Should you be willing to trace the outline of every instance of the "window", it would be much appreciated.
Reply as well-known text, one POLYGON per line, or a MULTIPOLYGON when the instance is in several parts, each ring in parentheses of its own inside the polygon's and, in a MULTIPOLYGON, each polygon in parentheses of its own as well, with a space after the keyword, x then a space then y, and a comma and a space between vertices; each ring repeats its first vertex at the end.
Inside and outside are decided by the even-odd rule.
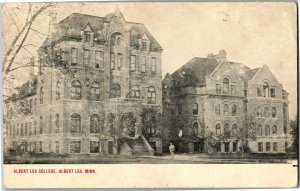
POLYGON ((216 115, 220 115, 220 104, 216 104, 215 107, 215 113, 216 115))
POLYGON ((230 136, 230 132, 229 125, 227 122, 224 127, 224 136, 227 138, 231 137, 230 136))
POLYGON ((288 142, 285 142, 285 152, 288 148, 288 142))
POLYGON ((25 135, 28 135, 27 123, 25 123, 25 135))
POLYGON ((273 152, 277 152, 278 150, 277 142, 273 142, 273 152))
POLYGON ((288 126, 284 125, 284 134, 287 134, 287 127, 288 126))
POLYGON ((70 141, 70 153, 81 153, 81 141, 70 141))
POLYGON ((224 145, 224 150, 225 152, 229 152, 229 142, 225 142, 224 145))
POLYGON ((147 50, 147 43, 148 42, 144 41, 142 43, 142 50, 147 50))
POLYGON ((99 115, 95 114, 91 116, 90 119, 90 133, 99 133, 99 125, 100 121, 99 119, 99 115))
POLYGON ((81 83, 78 81, 73 81, 71 85, 71 99, 75 99, 80 100, 81 98, 81 83))
POLYGON ((43 141, 39 141, 39 152, 43 152, 42 147, 43 147, 42 142, 43 141))
POLYGON ((270 129, 269 125, 266 125, 265 128, 265 136, 270 136, 270 129))
POLYGON ((85 48, 84 53, 83 63, 86 67, 87 66, 89 65, 90 55, 90 50, 86 50, 85 48))
POLYGON ((17 136, 19 136, 19 124, 17 124, 17 136))
POLYGON ((262 110, 260 106, 257 107, 257 112, 256 116, 258 117, 262 117, 262 110))
POLYGON ((31 130, 32 123, 30 121, 28 125, 28 129, 29 137, 32 133, 32 128, 31 130))
POLYGON ((228 104, 225 104, 224 107, 224 116, 227 116, 228 114, 229 107, 228 104))
POLYGON ((198 129, 199 127, 197 122, 193 123, 193 135, 196 136, 198 135, 198 129))
POLYGON ((59 114, 56 114, 55 121, 55 133, 59 133, 59 114))
POLYGON ((71 115, 71 127, 70 132, 73 133, 81 133, 81 118, 79 114, 75 113, 71 115))
POLYGON ((119 35, 116 39, 116 44, 119 45, 121 44, 121 37, 119 35))
POLYGON ((266 142, 266 152, 270 152, 270 142, 266 142))
POLYGON ((118 69, 121 69, 122 65, 122 62, 123 58, 121 53, 118 53, 117 56, 117 65, 118 69))
POLYGON ((147 97, 148 103, 150 104, 154 104, 156 101, 156 93, 155 88, 151 86, 151 87, 148 88, 147 97))
POLYGON ((277 135, 277 126, 275 125, 273 125, 272 129, 272 133, 273 135, 277 135))
POLYGON ((198 115, 198 105, 199 104, 195 103, 193 105, 193 111, 192 109, 193 115, 198 115))
POLYGON ((257 95, 258 97, 262 97, 262 91, 260 87, 257 87, 257 95))
POLYGON ((133 86, 131 89, 130 97, 133 98, 140 98, 140 91, 138 87, 137 86, 133 86))
POLYGON ((95 51, 95 68, 99 68, 103 69, 103 52, 101 51, 95 51))
POLYGON ((111 92, 111 98, 121 97, 121 88, 119 84, 116 83, 112 85, 111 92))
POLYGON ((216 84, 216 94, 221 94, 221 85, 220 84, 216 84))
POLYGON ((221 135, 221 127, 220 123, 217 123, 215 127, 216 129, 216 135, 221 135))
POLYGON ((38 134, 37 133, 37 124, 35 120, 34 122, 34 135, 38 134))
POLYGON ((236 89, 235 85, 231 85, 231 95, 236 95, 236 89))
POLYGON ((86 42, 90 42, 91 40, 91 33, 89 32, 84 32, 84 41, 86 42))
POLYGON ((232 151, 235 152, 237 152, 238 144, 238 142, 236 141, 233 142, 233 147, 232 151))
POLYGON ((44 117, 40 116, 40 120, 39 129, 39 134, 43 134, 43 118, 44 117))
POLYGON ((274 106, 272 109, 272 118, 275 118, 276 116, 276 108, 274 106))
POLYGON ((59 141, 55 141, 55 152, 58 153, 59 153, 59 141))
POLYGON ((272 88, 271 90, 270 88, 271 98, 275 98, 275 89, 272 88))
POLYGON ((182 114, 182 104, 180 102, 178 105, 178 114, 182 114))
POLYGON ((229 94, 229 82, 228 78, 224 78, 223 81, 223 94, 229 94))
POLYGON ((21 125, 21 132, 20 133, 22 137, 24 134, 23 123, 21 125))
POLYGON ((145 73, 146 71, 146 58, 144 55, 142 58, 141 68, 141 72, 145 73))
POLYGON ((258 144, 258 152, 263 152, 263 144, 264 143, 260 142, 258 144))
POLYGON ((94 82, 93 84, 92 82, 91 89, 91 100, 100 100, 100 86, 98 82, 94 82))
POLYGON ((130 71, 135 71, 136 69, 136 56, 135 55, 131 55, 130 60, 130 71))
POLYGON ((258 125, 257 130, 257 135, 262 136, 263 134, 263 129, 262 125, 258 125))
POLYGON ((56 100, 60 100, 60 83, 61 82, 57 81, 56 86, 56 100))
POLYGON ((269 116, 269 109, 270 108, 266 107, 264 109, 264 117, 268 118, 269 116))
POLYGON ((90 141, 90 153, 99 153, 99 152, 100 148, 99 150, 100 146, 99 141, 90 141))
POLYGON ((71 51, 71 65, 73 66, 77 65, 77 50, 74 48, 72 48, 71 51))
POLYGON ((151 59, 151 72, 154 73, 156 72, 156 59, 157 58, 153 57, 151 59))
POLYGON ((264 82, 263 87, 263 97, 269 97, 269 84, 266 82, 264 82))
POLYGON ((43 104, 43 85, 40 89, 40 104, 43 104))
POLYGON ((237 135, 237 126, 238 125, 234 124, 232 126, 232 135, 235 136, 237 135))
POLYGON ((113 53, 110 54, 111 64, 111 70, 114 70, 115 68, 115 54, 113 53))
POLYGON ((237 108, 236 105, 232 105, 232 116, 236 116, 236 114, 237 110, 236 112, 237 108))

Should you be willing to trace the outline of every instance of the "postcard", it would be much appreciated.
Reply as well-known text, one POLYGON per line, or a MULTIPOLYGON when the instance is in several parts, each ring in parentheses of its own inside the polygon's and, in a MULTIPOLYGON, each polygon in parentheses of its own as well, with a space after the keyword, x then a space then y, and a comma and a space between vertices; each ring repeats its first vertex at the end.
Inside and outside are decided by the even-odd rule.
POLYGON ((3 15, 2 56, 3 130, 3 166, 4 186, 8 188, 267 188, 297 187, 298 156, 297 47, 297 4, 290 2, 230 2, 170 2, 44 2, 39 3, 7 3, 2 5, 3 15))

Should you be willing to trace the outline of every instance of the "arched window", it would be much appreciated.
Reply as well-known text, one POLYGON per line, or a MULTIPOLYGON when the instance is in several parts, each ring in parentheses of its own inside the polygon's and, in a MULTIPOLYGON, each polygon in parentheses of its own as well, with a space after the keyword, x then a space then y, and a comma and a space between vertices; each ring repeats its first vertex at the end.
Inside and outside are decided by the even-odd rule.
POLYGON ((227 138, 231 137, 230 136, 230 132, 229 125, 227 122, 224 127, 224 136, 227 138))
POLYGON ((269 84, 266 82, 264 82, 263 85, 263 96, 265 97, 269 97, 269 84))
POLYGON ((262 110, 260 106, 257 107, 257 112, 256 116, 258 117, 262 117, 262 110))
POLYGON ((55 133, 59 133, 59 114, 56 114, 55 121, 55 133))
POLYGON ((40 104, 43 104, 43 87, 41 87, 40 90, 40 104))
POLYGON ((265 128, 265 136, 270 136, 270 129, 269 125, 266 125, 265 128))
POLYGON ((275 118, 276 116, 276 108, 274 106, 272 109, 272 118, 275 118))
POLYGON ((224 116, 227 116, 228 114, 229 107, 228 104, 225 104, 224 107, 224 116))
POLYGON ((197 136, 198 134, 198 129, 199 127, 197 122, 194 122, 193 125, 193 130, 194 136, 197 136))
POLYGON ((263 126, 262 125, 258 125, 257 131, 257 135, 262 136, 263 134, 263 126))
POLYGON ((95 114, 91 116, 90 119, 90 133, 99 133, 100 127, 99 129, 100 122, 99 115, 95 114))
POLYGON ((228 78, 224 78, 223 81, 223 94, 229 94, 229 79, 228 78))
POLYGON ((156 92, 154 87, 152 86, 148 88, 147 97, 148 103, 152 104, 156 102, 156 92))
POLYGON ((273 125, 272 129, 272 133, 273 135, 277 135, 277 126, 275 125, 273 125))
POLYGON ((237 135, 237 126, 238 125, 234 124, 232 126, 232 135, 235 136, 237 135))
POLYGON ((215 107, 215 113, 216 115, 220 115, 220 104, 216 104, 215 107))
POLYGON ((61 82, 57 81, 56 86, 56 100, 60 100, 60 83, 61 82))
POLYGON ((73 133, 81 133, 81 118, 79 114, 75 113, 71 115, 71 125, 70 132, 73 133))
POLYGON ((193 115, 198 115, 198 105, 199 104, 195 103, 193 105, 193 115))
POLYGON ((232 106, 232 116, 236 116, 237 108, 235 104, 233 105, 232 106))
POLYGON ((221 133, 221 127, 220 123, 217 123, 215 127, 216 129, 216 135, 220 135, 221 133))
POLYGON ((182 114, 182 104, 180 103, 178 103, 178 114, 182 114))
POLYGON ((91 99, 94 100, 100 100, 100 86, 98 82, 94 82, 93 84, 92 82, 91 89, 91 99))
POLYGON ((137 86, 133 86, 131 89, 130 97, 133 98, 140 98, 140 91, 138 87, 137 86))
POLYGON ((264 109, 264 117, 268 118, 269 116, 269 109, 270 108, 266 107, 264 109))
POLYGON ((44 117, 40 116, 40 120, 39 129, 39 134, 43 134, 43 118, 44 117))
POLYGON ((119 84, 116 83, 112 85, 111 92, 111 96, 112 98, 121 97, 121 88, 119 84))
POLYGON ((81 99, 81 89, 82 87, 80 82, 78 81, 73 81, 71 85, 71 99, 77 99, 77 100, 81 99))

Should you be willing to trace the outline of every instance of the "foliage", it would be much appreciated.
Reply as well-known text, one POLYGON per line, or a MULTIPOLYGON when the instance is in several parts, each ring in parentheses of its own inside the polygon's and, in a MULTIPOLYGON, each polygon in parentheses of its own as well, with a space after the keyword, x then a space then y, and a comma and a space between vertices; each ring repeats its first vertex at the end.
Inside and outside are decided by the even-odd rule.
POLYGON ((299 143, 298 136, 299 136, 298 131, 298 120, 296 116, 296 119, 291 121, 290 123, 291 129, 290 133, 292 137, 292 143, 290 147, 288 149, 287 147, 287 152, 292 153, 298 153, 299 146, 298 148, 299 143))

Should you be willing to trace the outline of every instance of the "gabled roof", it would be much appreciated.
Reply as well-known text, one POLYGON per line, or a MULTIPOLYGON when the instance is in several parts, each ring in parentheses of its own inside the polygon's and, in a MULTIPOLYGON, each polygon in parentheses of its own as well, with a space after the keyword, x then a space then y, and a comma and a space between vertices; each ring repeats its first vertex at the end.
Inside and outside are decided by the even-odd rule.
POLYGON ((195 57, 192 59, 171 75, 173 79, 177 82, 178 85, 182 87, 193 86, 197 86, 204 87, 206 84, 206 76, 209 76, 215 69, 219 64, 215 59, 205 58, 195 57))
POLYGON ((260 69, 261 68, 254 68, 256 69, 251 69, 246 71, 245 74, 245 79, 246 81, 251 80, 260 69))
MULTIPOLYGON (((88 24, 94 33, 94 37, 99 41, 104 41, 108 40, 106 34, 102 31, 104 27, 104 23, 109 23, 112 18, 116 13, 109 13, 106 17, 102 17, 77 13, 73 13, 66 18, 61 21, 57 24, 57 35, 55 38, 57 42, 64 37, 69 37, 81 39, 81 31, 83 31, 88 24)), ((131 22, 125 22, 130 28, 130 38, 132 46, 139 46, 138 39, 140 39, 146 34, 150 41, 150 50, 161 50, 162 48, 160 45, 151 34, 147 29, 144 24, 131 22)))

